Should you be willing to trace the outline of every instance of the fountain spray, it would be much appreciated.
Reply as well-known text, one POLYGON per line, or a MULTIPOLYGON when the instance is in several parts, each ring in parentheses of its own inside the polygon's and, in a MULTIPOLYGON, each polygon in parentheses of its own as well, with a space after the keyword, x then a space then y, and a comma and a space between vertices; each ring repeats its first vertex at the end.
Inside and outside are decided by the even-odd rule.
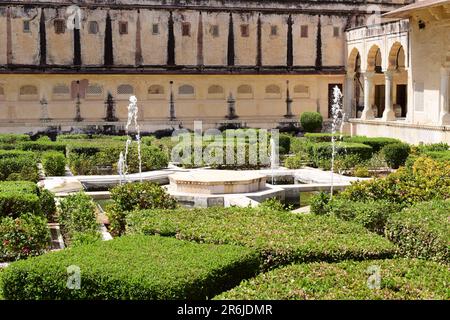
POLYGON ((331 113, 332 117, 332 126, 331 130, 332 136, 331 140, 332 146, 331 170, 331 180, 330 197, 331 201, 333 197, 334 185, 334 165, 336 153, 336 130, 339 126, 340 138, 342 138, 342 125, 344 116, 342 108, 342 94, 338 86, 333 87, 333 101, 331 113))
POLYGON ((134 95, 129 98, 130 103, 128 106, 128 115, 127 122, 125 128, 127 139, 125 146, 125 151, 124 155, 121 151, 118 164, 118 170, 120 177, 120 183, 122 183, 122 177, 126 182, 126 175, 128 172, 127 160, 129 148, 132 142, 132 138, 129 134, 129 128, 133 121, 136 132, 136 138, 138 150, 139 172, 140 182, 142 182, 142 166, 141 149, 141 145, 140 128, 137 122, 138 114, 137 98, 134 95))

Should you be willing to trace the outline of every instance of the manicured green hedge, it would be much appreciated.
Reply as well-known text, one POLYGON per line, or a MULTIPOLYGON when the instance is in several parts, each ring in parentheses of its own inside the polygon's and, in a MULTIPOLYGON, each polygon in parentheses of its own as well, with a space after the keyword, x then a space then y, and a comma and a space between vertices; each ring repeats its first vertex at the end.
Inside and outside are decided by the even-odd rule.
MULTIPOLYGON (((74 143, 69 143, 67 148, 68 156, 68 164, 73 173, 78 175, 91 174, 117 174, 117 165, 120 153, 125 151, 125 143, 122 141, 97 139, 92 141, 84 140, 74 140, 74 143)), ((167 167, 169 159, 166 153, 154 146, 141 145, 142 171, 146 171, 155 170, 167 167)), ((137 145, 134 141, 129 150, 127 161, 128 169, 128 173, 135 173, 139 171, 137 145)))
POLYGON ((37 161, 36 157, 33 152, 29 152, 17 150, 0 150, 0 180, 27 180, 36 182, 39 177, 38 172, 37 161))
POLYGON ((345 259, 363 259, 381 257, 389 257, 395 252, 395 247, 387 240, 366 230, 361 226, 354 223, 346 222, 334 217, 307 215, 300 216, 290 213, 248 208, 227 208, 160 210, 134 211, 127 217, 127 234, 160 234, 164 236, 175 236, 180 239, 211 243, 224 243, 241 245, 257 249, 264 258, 264 267, 268 268, 292 262, 307 262, 320 260, 333 261, 345 259))
POLYGON ((114 235, 121 235, 125 230, 126 217, 130 211, 148 209, 174 209, 178 206, 176 200, 168 194, 165 188, 153 183, 144 181, 144 182, 129 183, 118 185, 111 190, 111 199, 113 200, 113 204, 107 208, 107 213, 110 225, 109 224, 110 232, 114 235))
POLYGON ((347 137, 344 137, 344 141, 347 142, 356 143, 360 143, 371 146, 373 150, 374 154, 380 151, 383 147, 389 144, 396 143, 400 143, 401 141, 397 139, 384 137, 375 137, 357 136, 347 137))
POLYGON ((449 285, 450 273, 448 267, 437 263, 412 259, 395 259, 391 260, 376 260, 359 262, 349 261, 334 264, 324 263, 293 265, 261 274, 254 278, 243 282, 238 287, 215 297, 215 299, 262 300, 314 300, 318 299, 333 300, 400 300, 431 299, 446 300, 450 299, 449 285), (380 275, 379 282, 375 281, 377 271, 380 275))
POLYGON ((448 151, 429 151, 425 152, 425 155, 428 156, 433 159, 439 161, 450 161, 450 150, 446 150, 448 151))
POLYGON ((400 142, 401 143, 397 143, 389 144, 383 147, 381 151, 388 165, 392 168, 396 169, 404 165, 410 153, 410 147, 408 144, 400 142))
POLYGON ((65 143, 59 142, 55 142, 43 140, 39 141, 30 141, 22 142, 18 145, 18 149, 29 151, 36 151, 40 152, 45 151, 57 151, 65 153, 66 145, 65 143))
POLYGON ((0 143, 5 144, 13 144, 24 141, 28 141, 30 140, 30 136, 23 134, 0 134, 0 143))
POLYGON ((396 172, 390 174, 385 178, 381 178, 365 181, 355 182, 340 193, 339 197, 349 200, 354 201, 383 200, 401 204, 406 206, 424 201, 428 201, 437 198, 445 199, 450 197, 450 167, 444 162, 440 162, 424 157, 419 157, 412 165, 398 169, 396 172))
POLYGON ((41 158, 41 162, 45 171, 46 175, 51 176, 63 176, 65 175, 65 171, 66 159, 63 153, 54 151, 50 151, 43 154, 41 158))
POLYGON ((38 188, 35 183, 24 181, 5 181, 0 183, 0 217, 11 217, 15 218, 20 216, 21 214, 29 212, 38 215, 44 215, 51 219, 55 211, 55 206, 53 194, 47 190, 38 188))
MULTIPOLYGON (((336 157, 343 157, 351 155, 357 156, 360 160, 366 160, 370 159, 373 153, 372 147, 362 144, 357 143, 337 142, 335 146, 336 157)), ((328 142, 311 143, 307 150, 307 151, 312 162, 314 166, 318 167, 322 167, 325 165, 322 163, 330 163, 332 156, 332 143, 328 142)))
POLYGON ((47 221, 44 217, 31 214, 22 214, 16 218, 10 217, 0 217, 0 262, 20 259, 41 254, 47 249, 50 243, 50 233, 47 225, 47 221))
POLYGON ((445 263, 450 263, 450 249, 449 245, 450 235, 450 225, 449 221, 450 213, 450 200, 445 201, 439 200, 429 202, 421 203, 402 212, 392 215, 388 221, 386 227, 386 234, 389 239, 398 245, 402 254, 409 257, 423 258, 445 263))
POLYGON ((80 239, 86 240, 88 237, 81 234, 88 234, 93 241, 99 240, 101 237, 99 230, 99 226, 97 222, 96 211, 96 207, 91 197, 81 191, 80 193, 70 195, 62 199, 61 199, 58 211, 58 221, 60 224, 62 234, 66 245, 70 246, 79 244, 77 240, 80 239))
POLYGON ((335 141, 342 141, 345 136, 346 138, 346 135, 337 134, 327 133, 305 133, 304 136, 308 141, 316 143, 319 142, 331 142, 334 135, 335 138, 335 141))
POLYGON ((301 114, 300 118, 300 122, 302 127, 305 132, 318 132, 322 128, 323 118, 321 114, 317 112, 305 112, 301 114))
POLYGON ((236 285, 242 280, 253 276, 257 271, 259 263, 259 255, 252 250, 237 246, 223 245, 198 244, 155 236, 131 236, 68 249, 13 263, 3 271, 2 280, 3 294, 6 299, 21 300, 34 299, 94 299, 98 300, 127 299, 140 299, 144 300, 161 299, 202 299, 209 298, 236 285), (69 265, 80 267, 81 275, 80 290, 67 289, 69 265))

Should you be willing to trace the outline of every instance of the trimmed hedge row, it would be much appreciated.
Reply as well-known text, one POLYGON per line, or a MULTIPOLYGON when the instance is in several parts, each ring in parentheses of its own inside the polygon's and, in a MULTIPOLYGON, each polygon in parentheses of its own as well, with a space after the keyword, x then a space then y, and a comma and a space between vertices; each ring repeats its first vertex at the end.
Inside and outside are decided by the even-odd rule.
POLYGON ((13 144, 24 141, 30 141, 30 136, 29 136, 25 134, 0 134, 0 143, 3 144, 13 144))
POLYGON ((344 139, 345 142, 357 143, 361 143, 372 147, 374 153, 381 151, 381 149, 385 146, 389 144, 396 143, 400 143, 401 141, 397 139, 393 138, 381 137, 376 137, 356 136, 345 136, 344 139))
POLYGON ((198 244, 173 239, 154 236, 126 236, 117 239, 86 245, 51 253, 38 257, 14 263, 2 272, 2 285, 4 298, 17 300, 38 299, 98 299, 102 300, 119 299, 207 299, 236 285, 243 279, 251 277, 258 271, 259 257, 255 251, 239 246, 198 244), (73 290, 66 287, 70 274, 67 269, 70 265, 80 267, 81 277, 80 289, 73 290))
POLYGON ((63 176, 65 175, 65 171, 66 159, 63 153, 54 151, 49 151, 51 152, 47 152, 42 155, 41 160, 43 167, 47 176, 63 176))
POLYGON ((31 182, 23 181, 8 181, 4 182, 0 182, 0 217, 9 217, 16 218, 25 213, 32 213, 36 215, 41 215, 46 216, 50 219, 53 215, 56 209, 55 206, 53 194, 47 190, 38 188, 37 185, 31 182))
MULTIPOLYGON (((348 136, 344 135, 328 133, 305 133, 304 136, 307 140, 314 143, 321 142, 331 142, 334 135, 336 141, 341 141, 348 136)), ((350 142, 354 142, 352 141, 347 141, 350 142)))
POLYGON ((18 150, 0 150, 0 180, 27 180, 37 182, 39 177, 38 172, 37 161, 35 156, 33 152, 22 151, 18 150))
POLYGON ((48 141, 44 140, 39 140, 41 141, 30 141, 22 142, 19 144, 17 148, 21 150, 32 151, 42 152, 43 151, 58 151, 64 153, 65 153, 66 147, 66 143, 48 141))
POLYGON ((369 232, 361 226, 354 223, 346 222, 334 217, 307 215, 298 216, 289 212, 281 212, 258 208, 228 208, 157 210, 137 211, 130 213, 127 219, 127 234, 138 234, 172 236, 182 239, 199 242, 216 243, 220 244, 225 243, 246 246, 258 250, 264 259, 263 267, 268 268, 293 262, 308 262, 320 260, 333 261, 345 259, 362 259, 386 257, 392 256, 396 249, 388 240, 369 232))
POLYGON ((389 239, 398 245, 402 254, 408 257, 422 258, 445 263, 450 263, 450 249, 449 245, 450 235, 450 225, 449 221, 450 213, 450 200, 444 201, 435 200, 430 202, 421 203, 402 212, 392 215, 389 219, 386 226, 386 234, 389 239))
POLYGON ((99 232, 99 226, 97 222, 96 211, 96 207, 91 197, 81 191, 80 193, 73 194, 61 199, 58 213, 58 221, 61 227, 61 231, 66 245, 71 246, 93 241, 100 240, 102 235, 99 232))
POLYGON ((349 261, 334 264, 324 263, 293 265, 261 274, 252 279, 242 282, 239 286, 217 296, 213 299, 250 300, 311 300, 315 299, 338 300, 372 300, 431 299, 446 300, 450 299, 449 285, 450 277, 450 272, 447 266, 432 262, 412 259, 396 259, 392 260, 377 260, 357 262, 349 261), (381 279, 377 282, 376 275, 378 271, 381 279))

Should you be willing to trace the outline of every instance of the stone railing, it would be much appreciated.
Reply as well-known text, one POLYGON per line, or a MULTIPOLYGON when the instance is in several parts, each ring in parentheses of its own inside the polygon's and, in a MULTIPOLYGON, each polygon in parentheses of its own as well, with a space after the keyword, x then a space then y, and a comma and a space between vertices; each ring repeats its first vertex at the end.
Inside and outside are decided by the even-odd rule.
POLYGON ((351 41, 363 39, 383 35, 404 33, 409 31, 409 20, 400 20, 398 21, 388 22, 375 25, 371 26, 364 26, 350 29, 346 31, 346 35, 347 41, 351 41))

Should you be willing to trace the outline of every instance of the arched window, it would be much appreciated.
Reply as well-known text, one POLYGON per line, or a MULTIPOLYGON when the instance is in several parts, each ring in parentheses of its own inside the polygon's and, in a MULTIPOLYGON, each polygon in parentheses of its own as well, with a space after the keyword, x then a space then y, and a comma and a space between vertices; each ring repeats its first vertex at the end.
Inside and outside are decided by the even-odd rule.
POLYGON ((237 97, 241 99, 252 99, 253 97, 253 90, 251 86, 249 85, 240 85, 237 90, 237 97))
POLYGON ((94 84, 89 84, 86 89, 86 94, 87 98, 102 98, 103 94, 103 88, 101 85, 93 83, 94 84))
POLYGON ((130 95, 134 94, 134 90, 133 86, 126 84, 121 84, 123 85, 119 85, 117 89, 117 94, 120 95, 130 95))
POLYGON ((281 94, 281 90, 279 86, 275 85, 270 85, 266 87, 265 92, 269 94, 281 94))
POLYGON ((25 85, 21 87, 20 86, 19 95, 19 99, 22 100, 34 100, 38 99, 38 90, 36 86, 32 85, 25 85))
POLYGON ((70 91, 69 87, 63 84, 59 84, 55 86, 54 85, 52 93, 55 95, 66 95, 70 94, 70 91))
POLYGON ((181 95, 194 95, 195 91, 193 86, 189 85, 183 85, 179 87, 178 92, 181 95))
POLYGON ((33 95, 37 95, 38 93, 37 87, 32 85, 25 85, 20 88, 20 95, 23 96, 33 95))
POLYGON ((294 87, 294 96, 297 97, 309 97, 309 87, 305 85, 297 85, 295 86, 294 87))
POLYGON ((151 95, 155 95, 164 94, 164 87, 160 85, 151 85, 148 89, 148 94, 151 95))
POLYGON ((223 94, 224 92, 224 91, 223 87, 222 87, 218 85, 213 85, 208 88, 208 94, 223 94))

